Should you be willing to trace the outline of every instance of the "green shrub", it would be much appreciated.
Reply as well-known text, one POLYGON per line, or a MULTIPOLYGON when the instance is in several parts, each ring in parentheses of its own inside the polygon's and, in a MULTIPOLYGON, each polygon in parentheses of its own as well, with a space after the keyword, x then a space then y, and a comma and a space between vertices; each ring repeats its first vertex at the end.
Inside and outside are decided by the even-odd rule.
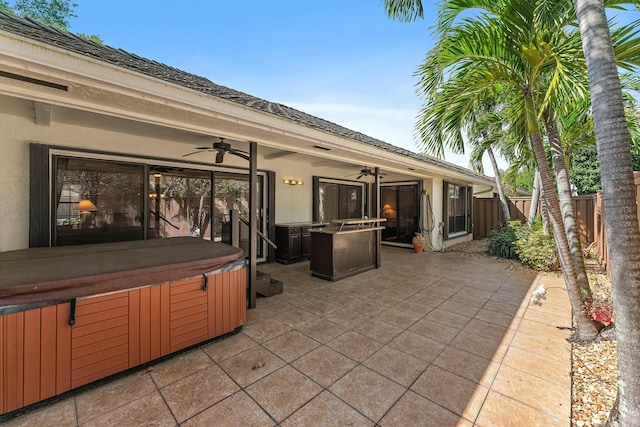
POLYGON ((518 259, 515 243, 516 239, 515 230, 510 226, 498 230, 494 230, 490 235, 488 249, 490 255, 508 259, 518 259))
POLYGON ((511 222, 509 226, 513 228, 515 236, 515 249, 521 262, 526 265, 536 270, 543 271, 549 271, 554 269, 557 263, 556 249, 554 239, 545 235, 543 230, 541 221, 535 221, 530 224, 521 224, 518 222, 511 222))

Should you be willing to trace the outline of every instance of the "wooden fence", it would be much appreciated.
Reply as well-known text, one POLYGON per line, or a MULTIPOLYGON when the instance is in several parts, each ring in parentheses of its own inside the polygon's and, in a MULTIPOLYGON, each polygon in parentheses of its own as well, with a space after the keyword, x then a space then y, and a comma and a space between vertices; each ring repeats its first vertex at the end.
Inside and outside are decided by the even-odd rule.
MULTIPOLYGON (((488 237, 492 231, 501 228, 504 224, 504 217, 500 203, 499 198, 473 198, 473 219, 474 225, 473 229, 474 239, 482 239, 488 237)), ((578 196, 572 198, 572 202, 576 216, 576 223, 582 244, 585 248, 594 240, 595 236, 594 231, 596 208, 596 195, 589 196, 578 196)), ((509 199, 509 208, 511 220, 518 220, 522 222, 526 222, 531 204, 531 198, 525 197, 513 197, 509 199)), ((538 205, 538 213, 540 213, 540 208, 538 205)))
MULTIPOLYGON (((604 214, 602 206, 602 193, 600 190, 597 194, 589 196, 580 196, 571 198, 576 216, 576 222, 582 246, 585 250, 591 243, 595 243, 593 250, 608 274, 610 270, 604 214)), ((504 223, 504 219, 499 199, 495 198, 473 198, 474 239, 481 239, 489 236, 492 230, 500 228, 504 223)), ((531 199, 524 197, 510 198, 509 208, 512 220, 526 221, 531 203, 531 199)), ((634 176, 636 188, 636 201, 640 200, 640 172, 634 172, 634 176)), ((640 223, 640 208, 637 216, 640 223)))

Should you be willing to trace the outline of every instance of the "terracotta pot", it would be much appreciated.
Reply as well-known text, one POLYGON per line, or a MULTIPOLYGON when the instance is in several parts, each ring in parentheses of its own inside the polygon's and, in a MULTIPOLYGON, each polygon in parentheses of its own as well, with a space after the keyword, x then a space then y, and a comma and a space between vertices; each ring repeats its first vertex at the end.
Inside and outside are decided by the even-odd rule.
POLYGON ((425 245, 425 239, 423 234, 421 233, 415 233, 415 235, 412 240, 412 243, 414 247, 414 249, 416 253, 422 253, 425 245))

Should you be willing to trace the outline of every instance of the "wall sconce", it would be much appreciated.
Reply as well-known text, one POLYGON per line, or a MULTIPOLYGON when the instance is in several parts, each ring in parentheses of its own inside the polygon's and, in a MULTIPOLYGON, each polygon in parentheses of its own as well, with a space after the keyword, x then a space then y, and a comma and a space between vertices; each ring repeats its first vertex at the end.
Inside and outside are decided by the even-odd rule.
POLYGON ((288 185, 296 185, 300 186, 304 185, 303 181, 294 179, 285 178, 284 180, 283 178, 283 184, 288 185))
POLYGON ((76 209, 80 211, 79 213, 82 214, 88 214, 94 211, 98 210, 94 203, 87 199, 83 199, 77 204, 76 209))

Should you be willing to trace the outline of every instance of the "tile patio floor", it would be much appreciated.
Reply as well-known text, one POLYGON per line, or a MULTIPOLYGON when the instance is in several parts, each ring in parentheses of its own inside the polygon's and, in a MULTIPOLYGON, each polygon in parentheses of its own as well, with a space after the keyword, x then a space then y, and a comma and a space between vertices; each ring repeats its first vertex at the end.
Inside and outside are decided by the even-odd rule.
POLYGON ((259 268, 286 283, 283 295, 258 300, 258 308, 248 312, 248 321, 240 333, 200 347, 102 385, 87 388, 8 421, 5 426, 98 426, 102 425, 217 426, 541 426, 570 426, 570 345, 565 341, 571 325, 569 304, 563 280, 505 270, 507 262, 468 257, 451 253, 415 253, 407 249, 384 247, 382 268, 334 283, 310 277, 308 262, 285 266, 276 263, 259 268), (544 306, 528 306, 530 294, 540 281, 550 289, 544 306))

